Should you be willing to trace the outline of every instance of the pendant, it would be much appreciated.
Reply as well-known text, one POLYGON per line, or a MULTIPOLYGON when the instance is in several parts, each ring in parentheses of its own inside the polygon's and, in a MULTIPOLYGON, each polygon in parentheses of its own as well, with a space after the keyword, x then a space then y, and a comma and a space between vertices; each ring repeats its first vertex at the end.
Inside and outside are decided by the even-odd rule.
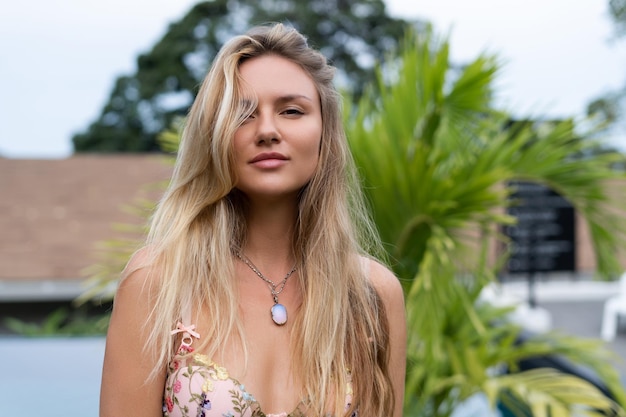
POLYGON ((271 316, 274 323, 280 326, 284 325, 287 321, 287 311, 285 306, 279 303, 276 303, 271 309, 271 316))

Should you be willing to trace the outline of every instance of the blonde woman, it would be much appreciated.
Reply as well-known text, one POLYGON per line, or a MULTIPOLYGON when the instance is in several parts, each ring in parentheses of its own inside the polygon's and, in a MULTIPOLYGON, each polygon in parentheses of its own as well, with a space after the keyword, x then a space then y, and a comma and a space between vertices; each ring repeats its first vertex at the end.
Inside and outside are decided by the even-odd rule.
POLYGON ((268 417, 322 416, 401 417, 405 373, 405 323, 402 290, 394 275, 369 253, 381 253, 374 229, 365 210, 342 127, 338 95, 333 86, 333 70, 320 53, 310 48, 297 31, 279 24, 255 29, 228 42, 218 54, 189 113, 171 183, 155 213, 146 246, 131 258, 117 292, 107 340, 102 382, 100 412, 101 417, 139 416, 268 417))

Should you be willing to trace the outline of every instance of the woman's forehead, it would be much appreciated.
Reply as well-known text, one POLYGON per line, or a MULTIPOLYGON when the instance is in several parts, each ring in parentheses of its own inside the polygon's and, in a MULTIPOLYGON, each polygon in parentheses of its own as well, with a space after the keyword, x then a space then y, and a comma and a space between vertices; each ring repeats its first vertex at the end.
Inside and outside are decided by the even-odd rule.
POLYGON ((315 83, 309 74, 298 64, 286 58, 276 55, 264 55, 248 59, 240 65, 239 70, 244 96, 252 95, 254 97, 259 95, 270 96, 278 100, 290 100, 301 99, 315 101, 319 100, 315 83))

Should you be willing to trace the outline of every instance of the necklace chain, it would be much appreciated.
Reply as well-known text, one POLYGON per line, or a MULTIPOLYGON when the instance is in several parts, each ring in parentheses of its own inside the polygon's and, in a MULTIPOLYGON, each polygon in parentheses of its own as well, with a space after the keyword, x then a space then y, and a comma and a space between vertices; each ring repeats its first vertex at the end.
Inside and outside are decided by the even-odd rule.
POLYGON ((278 296, 283 290, 289 277, 296 271, 296 265, 289 271, 280 283, 276 284, 271 280, 265 277, 253 263, 244 255, 240 252, 236 252, 236 256, 243 262, 260 278, 267 283, 272 295, 275 304, 278 304, 278 296))

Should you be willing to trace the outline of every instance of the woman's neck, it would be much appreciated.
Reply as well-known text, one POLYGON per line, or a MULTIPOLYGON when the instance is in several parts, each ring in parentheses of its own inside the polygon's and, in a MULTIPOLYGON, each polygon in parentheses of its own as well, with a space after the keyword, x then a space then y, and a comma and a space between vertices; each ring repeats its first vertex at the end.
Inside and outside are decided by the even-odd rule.
POLYGON ((293 264, 293 235, 297 213, 297 206, 293 204, 271 204, 266 205, 253 205, 248 212, 247 227, 247 236, 245 246, 242 251, 260 265, 271 263, 282 263, 293 264))

